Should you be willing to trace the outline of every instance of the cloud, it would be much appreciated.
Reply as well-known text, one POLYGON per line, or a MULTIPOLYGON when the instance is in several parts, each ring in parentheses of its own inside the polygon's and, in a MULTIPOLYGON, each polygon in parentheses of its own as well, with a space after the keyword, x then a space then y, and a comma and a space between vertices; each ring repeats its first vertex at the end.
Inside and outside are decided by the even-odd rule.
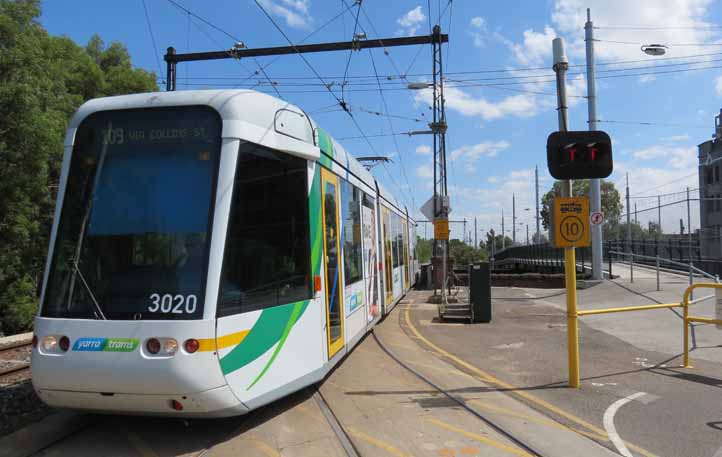
POLYGON ((421 145, 416 148, 416 153, 420 155, 429 155, 433 154, 431 149, 428 145, 421 145))
POLYGON ((310 0, 259 0, 263 7, 272 15, 283 18, 289 27, 300 29, 309 29, 313 21, 309 13, 310 4, 310 0))
POLYGON ((496 157, 498 153, 509 148, 510 144, 508 141, 502 140, 494 142, 483 142, 472 145, 466 145, 451 151, 449 155, 449 160, 453 162, 463 162, 464 170, 469 173, 476 172, 475 163, 482 157, 496 157))
POLYGON ((414 35, 417 31, 426 17, 423 12, 420 5, 410 10, 395 21, 402 28, 396 32, 401 35, 414 35))
POLYGON ((663 141, 672 142, 676 142, 687 141, 691 138, 688 134, 684 134, 682 135, 675 135, 667 137, 665 137, 659 138, 663 141))
POLYGON ((416 175, 421 178, 433 178, 434 172, 433 165, 427 163, 416 168, 416 175))
POLYGON ((659 163, 666 159, 666 163, 668 167, 676 169, 683 169, 688 170, 695 169, 698 163, 697 154, 697 148, 693 146, 685 147, 672 147, 661 145, 656 145, 632 152, 632 157, 637 160, 655 160, 659 163))
MULTIPOLYGON (((490 101, 482 96, 476 97, 461 89, 454 87, 446 87, 445 92, 446 108, 456 111, 464 116, 480 116, 485 120, 494 120, 509 116, 524 118, 534 116, 537 111, 537 100, 534 96, 527 94, 522 94, 505 97, 498 101, 490 101)), ((432 92, 429 88, 416 93, 415 98, 417 103, 421 102, 432 105, 432 92)))
POLYGON ((716 79, 715 88, 715 89, 717 96, 722 97, 722 76, 720 76, 716 79))
POLYGON ((539 66, 544 64, 548 64, 551 60, 552 48, 552 41, 557 35, 553 28, 546 25, 543 32, 537 32, 532 29, 529 29, 523 32, 523 41, 520 43, 516 43, 505 38, 499 34, 496 36, 511 50, 515 61, 520 64, 526 66, 539 66))
POLYGON ((470 20, 470 24, 472 28, 469 33, 472 37, 472 42, 475 47, 485 47, 485 36, 487 31, 486 24, 486 20, 482 17, 478 16, 474 17, 470 20))
MULTIPOLYGON (((646 34, 653 34, 654 42, 659 43, 671 44, 670 55, 685 55, 705 53, 704 47, 689 46, 677 49, 672 45, 676 43, 703 43, 712 41, 719 36, 719 31, 715 31, 705 19, 709 16, 713 0, 636 1, 620 0, 555 0, 552 21, 557 31, 567 36, 568 53, 572 56, 584 58, 584 35, 582 31, 586 20, 586 8, 591 8, 592 20, 596 26, 619 24, 622 18, 633 18, 623 24, 632 24, 639 27, 654 27, 658 29, 646 34)), ((646 59, 655 60, 654 56, 647 56, 640 52, 639 45, 608 43, 610 41, 620 41, 636 43, 644 41, 645 33, 636 30, 606 29, 595 30, 595 39, 607 40, 595 46, 595 55, 602 60, 646 59)))

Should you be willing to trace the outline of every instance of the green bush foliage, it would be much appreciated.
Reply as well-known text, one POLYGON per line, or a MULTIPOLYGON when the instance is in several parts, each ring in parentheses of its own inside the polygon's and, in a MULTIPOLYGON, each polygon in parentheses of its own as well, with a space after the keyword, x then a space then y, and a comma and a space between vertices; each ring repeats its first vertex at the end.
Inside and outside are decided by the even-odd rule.
POLYGON ((67 37, 51 37, 36 20, 40 14, 40 0, 0 0, 0 334, 10 334, 30 330, 37 307, 38 295, 46 257, 63 152, 63 142, 66 126, 73 113, 84 101, 96 97, 158 90, 155 73, 132 67, 130 55, 123 44, 115 42, 106 47, 100 37, 95 34, 86 47, 79 46, 67 37))

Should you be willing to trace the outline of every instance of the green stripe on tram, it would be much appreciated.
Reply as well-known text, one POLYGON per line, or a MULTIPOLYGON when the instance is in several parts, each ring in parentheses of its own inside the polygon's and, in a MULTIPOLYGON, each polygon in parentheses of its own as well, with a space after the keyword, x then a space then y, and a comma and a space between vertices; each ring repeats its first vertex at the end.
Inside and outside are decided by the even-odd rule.
POLYGON ((334 156, 333 144, 329 135, 321 128, 317 128, 319 148, 321 149, 322 153, 320 154, 319 161, 322 165, 330 169, 332 166, 332 162, 329 156, 332 157, 334 156))
MULTIPOLYGON (((246 390, 250 390, 266 373, 283 347, 290 332, 308 307, 310 299, 289 304, 264 309, 244 340, 219 361, 224 375, 237 370, 257 359, 275 345, 277 345, 269 360, 246 390)), ((309 200, 311 240, 311 251, 312 273, 320 275, 321 261, 321 227, 320 168, 317 167, 313 178, 309 200)))

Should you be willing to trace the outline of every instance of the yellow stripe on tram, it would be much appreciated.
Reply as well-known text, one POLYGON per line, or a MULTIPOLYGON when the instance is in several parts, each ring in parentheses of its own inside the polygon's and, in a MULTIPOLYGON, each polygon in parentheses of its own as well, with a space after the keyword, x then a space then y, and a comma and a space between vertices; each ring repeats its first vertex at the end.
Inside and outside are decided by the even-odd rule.
POLYGON ((198 352, 206 351, 213 351, 222 349, 240 344, 250 331, 248 330, 244 330, 242 331, 222 336, 218 338, 209 338, 199 339, 200 346, 198 352))

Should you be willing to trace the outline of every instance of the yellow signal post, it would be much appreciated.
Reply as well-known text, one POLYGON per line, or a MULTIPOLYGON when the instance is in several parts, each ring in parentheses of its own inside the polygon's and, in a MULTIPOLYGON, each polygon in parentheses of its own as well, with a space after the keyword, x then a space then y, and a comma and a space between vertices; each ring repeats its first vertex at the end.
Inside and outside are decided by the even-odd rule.
POLYGON ((438 240, 449 240, 449 223, 448 219, 438 219, 433 222, 434 226, 434 238, 438 240))
POLYGON ((567 333, 569 385, 576 388, 580 386, 579 351, 576 270, 575 247, 589 246, 590 240, 589 201, 587 197, 561 197, 554 200, 553 223, 553 242, 556 247, 565 249, 565 280, 567 300, 567 333))

